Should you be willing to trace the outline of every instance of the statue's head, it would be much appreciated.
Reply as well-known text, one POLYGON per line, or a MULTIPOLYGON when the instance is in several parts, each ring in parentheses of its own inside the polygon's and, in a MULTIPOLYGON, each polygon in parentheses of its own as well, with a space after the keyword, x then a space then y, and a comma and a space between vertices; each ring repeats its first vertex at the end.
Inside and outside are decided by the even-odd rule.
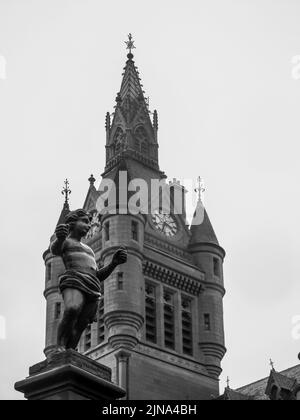
POLYGON ((91 227, 90 224, 92 217, 88 212, 83 209, 78 209, 74 211, 72 211, 67 215, 65 223, 69 225, 70 233, 75 230, 82 236, 85 236, 91 227))

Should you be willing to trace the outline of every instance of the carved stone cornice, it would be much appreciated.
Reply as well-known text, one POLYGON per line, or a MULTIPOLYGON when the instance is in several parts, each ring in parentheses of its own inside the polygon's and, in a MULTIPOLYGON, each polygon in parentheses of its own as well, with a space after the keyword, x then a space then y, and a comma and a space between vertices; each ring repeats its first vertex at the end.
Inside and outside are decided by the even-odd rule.
MULTIPOLYGON (((158 164, 155 159, 150 158, 145 156, 141 153, 135 150, 129 148, 129 149, 123 151, 109 160, 106 165, 105 170, 105 171, 102 175, 102 177, 114 167, 124 158, 131 158, 138 161, 143 163, 146 166, 159 172, 159 168, 158 164)), ((160 171, 161 174, 164 175, 163 172, 160 171)))
POLYGON ((143 274, 153 279, 157 280, 166 284, 177 288, 183 291, 193 295, 198 296, 201 292, 203 288, 202 282, 199 279, 193 278, 184 274, 169 268, 160 265, 146 259, 143 263, 143 274))
POLYGON ((167 252, 168 254, 172 254, 182 259, 191 263, 192 263, 192 258, 190 254, 188 252, 181 248, 168 242, 161 240, 158 238, 148 233, 145 233, 145 245, 146 247, 148 243, 149 244, 157 248, 167 252))
POLYGON ((210 376, 209 375, 204 365, 192 360, 189 360, 181 356, 164 351, 145 344, 140 342, 137 347, 133 351, 140 354, 149 356, 149 357, 158 359, 167 363, 172 364, 178 367, 184 368, 193 372, 198 372, 196 373, 202 374, 206 376, 210 376))

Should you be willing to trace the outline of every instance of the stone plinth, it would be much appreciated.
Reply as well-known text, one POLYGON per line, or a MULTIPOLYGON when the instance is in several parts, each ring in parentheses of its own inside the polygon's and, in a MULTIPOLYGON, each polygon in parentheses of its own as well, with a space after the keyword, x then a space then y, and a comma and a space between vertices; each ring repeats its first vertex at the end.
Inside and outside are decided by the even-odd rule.
POLYGON ((124 390, 111 382, 111 369, 78 353, 72 349, 65 352, 60 352, 54 353, 44 361, 33 366, 29 370, 29 377, 15 384, 15 389, 23 393, 26 399, 31 400, 96 400, 100 401, 115 400, 124 397, 126 393, 124 390))

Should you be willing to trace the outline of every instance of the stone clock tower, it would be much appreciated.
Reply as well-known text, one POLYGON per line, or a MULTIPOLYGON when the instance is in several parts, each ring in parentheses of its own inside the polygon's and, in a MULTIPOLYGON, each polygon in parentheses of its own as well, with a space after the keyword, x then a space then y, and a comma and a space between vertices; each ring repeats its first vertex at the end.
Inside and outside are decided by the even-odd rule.
MULTIPOLYGON (((86 355, 112 368, 114 382, 126 389, 128 399, 170 399, 177 400, 192 399, 199 400, 219 396, 218 378, 221 372, 220 363, 225 353, 222 303, 224 292, 222 266, 225 252, 219 244, 206 211, 203 222, 190 228, 186 225, 184 203, 185 190, 176 179, 168 185, 170 190, 171 214, 165 215, 160 200, 158 207, 147 214, 131 214, 117 201, 117 212, 99 217, 97 203, 100 193, 95 186, 96 181, 92 175, 89 180, 90 186, 83 207, 93 214, 92 227, 85 240, 94 250, 99 264, 106 264, 120 245, 125 245, 128 250, 128 262, 120 267, 104 282, 102 298, 99 307, 98 319, 83 333, 78 350, 86 355), (183 208, 181 214, 176 214, 174 202, 175 193, 182 197, 183 208)), ((142 88, 138 71, 131 52, 133 41, 129 36, 127 58, 120 90, 117 95, 114 113, 106 115, 106 166, 101 178, 115 181, 118 198, 131 180, 142 179, 150 187, 152 179, 163 180, 167 177, 160 169, 158 155, 158 119, 157 112, 150 113, 142 88), (127 184, 120 180, 120 172, 126 173, 127 184)), ((57 289, 57 277, 64 269, 60 258, 52 256, 49 250, 43 254, 46 265, 46 287, 47 313, 46 354, 55 343, 57 326, 63 310, 62 302, 57 289)), ((66 202, 59 222, 69 210, 66 202)))

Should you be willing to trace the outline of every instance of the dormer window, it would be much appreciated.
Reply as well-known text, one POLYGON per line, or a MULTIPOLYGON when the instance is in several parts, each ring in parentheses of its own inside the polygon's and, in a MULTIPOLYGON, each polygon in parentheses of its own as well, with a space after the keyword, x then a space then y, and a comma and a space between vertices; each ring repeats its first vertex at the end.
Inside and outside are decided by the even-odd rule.
POLYGON ((275 385, 274 385, 271 390, 270 397, 270 399, 274 401, 277 400, 278 400, 278 387, 275 385))

